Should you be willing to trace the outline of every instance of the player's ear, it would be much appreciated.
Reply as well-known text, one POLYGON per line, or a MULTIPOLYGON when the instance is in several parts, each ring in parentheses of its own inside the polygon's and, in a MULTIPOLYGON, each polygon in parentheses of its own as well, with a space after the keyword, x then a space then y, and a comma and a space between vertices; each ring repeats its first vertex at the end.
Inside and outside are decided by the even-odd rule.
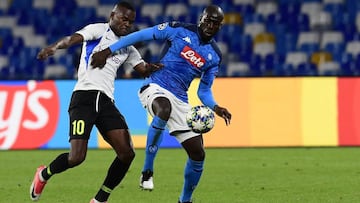
POLYGON ((202 23, 203 21, 203 14, 199 15, 199 23, 202 23))
POLYGON ((109 18, 112 19, 115 14, 115 12, 113 10, 110 14, 109 18))

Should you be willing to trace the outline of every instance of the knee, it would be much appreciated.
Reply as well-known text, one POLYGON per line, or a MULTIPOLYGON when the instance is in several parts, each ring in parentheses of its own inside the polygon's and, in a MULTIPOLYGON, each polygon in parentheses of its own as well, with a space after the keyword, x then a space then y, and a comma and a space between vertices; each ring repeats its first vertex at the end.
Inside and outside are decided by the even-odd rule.
POLYGON ((127 158, 128 156, 128 160, 130 160, 130 162, 135 158, 135 154, 134 150, 132 150, 128 153, 127 158))
POLYGON ((171 112, 171 104, 169 100, 167 98, 163 97, 157 97, 152 104, 152 108, 155 114, 160 117, 160 118, 164 120, 168 120, 170 116, 171 112))
POLYGON ((205 152, 204 150, 200 150, 198 151, 194 151, 190 153, 189 154, 189 158, 195 161, 204 161, 205 159, 205 152))
POLYGON ((68 159, 69 167, 74 167, 81 164, 85 159, 86 158, 86 154, 71 154, 68 159))
POLYGON ((135 156, 135 151, 132 149, 126 152, 122 153, 120 153, 118 154, 118 158, 125 163, 128 163, 129 164, 134 160, 135 156))
POLYGON ((168 120, 169 116, 170 118, 171 110, 171 106, 169 105, 165 105, 167 106, 162 106, 162 107, 158 109, 157 114, 159 117, 165 120, 168 120))

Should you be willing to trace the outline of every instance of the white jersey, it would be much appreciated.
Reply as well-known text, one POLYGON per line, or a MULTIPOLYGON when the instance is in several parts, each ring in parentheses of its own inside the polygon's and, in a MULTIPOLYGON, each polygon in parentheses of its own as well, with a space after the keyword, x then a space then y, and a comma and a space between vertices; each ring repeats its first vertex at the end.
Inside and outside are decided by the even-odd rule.
POLYGON ((93 53, 103 50, 113 43, 119 40, 119 39, 110 28, 108 23, 97 23, 95 24, 91 24, 76 32, 77 33, 82 35, 84 39, 78 71, 78 80, 74 88, 74 91, 79 90, 99 90, 103 92, 112 99, 114 99, 114 83, 118 69, 122 64, 133 67, 143 62, 140 54, 132 45, 119 50, 114 53, 106 60, 106 64, 102 69, 98 68, 93 68, 91 65, 91 58, 93 53))

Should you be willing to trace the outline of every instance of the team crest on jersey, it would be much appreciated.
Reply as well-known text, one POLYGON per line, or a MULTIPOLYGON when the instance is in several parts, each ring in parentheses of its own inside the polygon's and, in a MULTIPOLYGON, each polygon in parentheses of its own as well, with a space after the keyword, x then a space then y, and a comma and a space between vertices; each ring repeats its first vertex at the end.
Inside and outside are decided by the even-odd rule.
POLYGON ((185 60, 189 62, 195 67, 199 69, 204 65, 206 61, 205 60, 201 55, 194 51, 191 47, 187 46, 185 46, 181 52, 181 57, 185 59, 185 60))
POLYGON ((166 28, 168 25, 168 23, 163 23, 158 25, 158 30, 162 30, 166 28))
POLYGON ((112 56, 112 61, 116 63, 116 64, 120 64, 121 60, 115 56, 112 56))

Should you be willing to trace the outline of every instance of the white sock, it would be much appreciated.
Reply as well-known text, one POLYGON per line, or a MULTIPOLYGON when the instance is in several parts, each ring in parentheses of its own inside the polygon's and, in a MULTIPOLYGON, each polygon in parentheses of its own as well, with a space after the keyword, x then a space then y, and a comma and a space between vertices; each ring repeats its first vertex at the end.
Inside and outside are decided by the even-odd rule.
POLYGON ((100 202, 94 198, 93 197, 94 203, 102 203, 104 202, 100 202))

